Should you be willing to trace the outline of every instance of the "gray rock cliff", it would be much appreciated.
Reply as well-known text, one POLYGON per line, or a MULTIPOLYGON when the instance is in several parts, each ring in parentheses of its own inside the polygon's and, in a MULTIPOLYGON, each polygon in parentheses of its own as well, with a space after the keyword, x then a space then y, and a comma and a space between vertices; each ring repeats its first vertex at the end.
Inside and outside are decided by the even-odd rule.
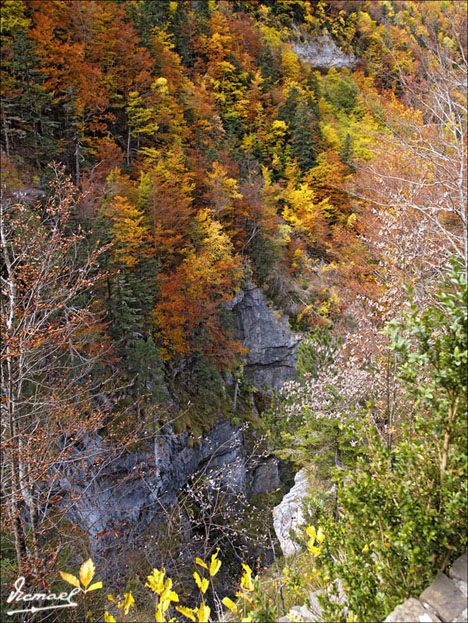
POLYGON ((290 329, 287 319, 275 312, 269 304, 262 290, 252 282, 248 282, 246 286, 232 301, 231 307, 235 315, 237 336, 248 350, 245 365, 245 372, 256 387, 281 387, 284 382, 294 377, 297 358, 296 353, 301 337, 290 329))
POLYGON ((355 66, 357 60, 353 53, 345 54, 339 49, 331 37, 327 33, 304 42, 297 42, 292 48, 299 58, 308 64, 313 68, 327 70, 333 67, 338 68, 351 68, 355 66))
POLYGON ((69 519, 80 526, 89 536, 91 546, 95 552, 102 552, 113 545, 101 535, 118 527, 123 539, 130 532, 134 534, 142 531, 175 505, 178 494, 193 474, 203 472, 209 485, 230 495, 255 493, 270 490, 279 486, 277 459, 248 456, 242 429, 232 425, 226 420, 218 420, 209 434, 205 435, 200 444, 191 448, 187 446, 187 432, 177 436, 168 426, 165 433, 143 444, 143 449, 120 456, 115 448, 110 446, 98 435, 83 440, 76 452, 82 457, 80 469, 64 473, 60 482, 61 490, 69 519))

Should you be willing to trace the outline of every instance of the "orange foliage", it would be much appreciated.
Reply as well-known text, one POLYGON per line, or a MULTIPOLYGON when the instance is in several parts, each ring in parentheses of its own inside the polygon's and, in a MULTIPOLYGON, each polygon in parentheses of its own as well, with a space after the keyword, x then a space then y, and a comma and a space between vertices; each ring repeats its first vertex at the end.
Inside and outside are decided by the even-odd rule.
POLYGON ((243 272, 240 258, 233 254, 233 249, 228 237, 222 232, 220 224, 213 220, 206 209, 197 215, 195 236, 199 239, 196 247, 188 249, 184 261, 166 277, 161 286, 161 299, 156 307, 154 315, 158 325, 161 329, 165 349, 164 354, 166 358, 186 355, 196 350, 202 352, 221 367, 229 365, 234 357, 241 349, 240 344, 234 340, 222 322, 219 309, 230 300, 238 289, 243 272))
POLYGON ((186 241, 190 219, 193 215, 193 199, 192 194, 194 187, 191 174, 186 168, 183 154, 179 151, 170 152, 146 173, 142 175, 143 204, 148 214, 151 225, 154 248, 163 259, 172 261, 171 256, 176 253, 180 253, 186 241))

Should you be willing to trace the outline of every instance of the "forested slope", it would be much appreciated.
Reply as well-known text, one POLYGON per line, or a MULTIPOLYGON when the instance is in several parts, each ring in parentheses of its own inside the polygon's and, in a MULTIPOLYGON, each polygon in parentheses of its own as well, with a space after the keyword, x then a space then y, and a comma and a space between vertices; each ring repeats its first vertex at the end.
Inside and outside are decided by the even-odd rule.
POLYGON ((456 1, 158 0, 3 0, 1 17, 2 288, 2 416, 5 426, 2 473, 7 578, 19 573, 40 584, 61 560, 70 559, 81 536, 66 518, 63 499, 64 465, 103 460, 85 445, 97 433, 124 453, 135 451, 169 425, 195 446, 219 417, 253 421, 266 437, 266 446, 299 467, 313 463, 320 494, 310 508, 311 519, 328 528, 322 587, 332 575, 346 582, 351 614, 329 602, 329 617, 358 616, 367 621, 396 605, 386 594, 416 590, 435 568, 443 570, 464 547, 461 482, 464 476, 462 419, 466 409, 466 318, 461 305, 466 288, 466 3, 456 1), (246 350, 236 329, 233 297, 259 285, 278 318, 286 315, 292 330, 302 335, 297 376, 277 395, 256 385, 246 372, 246 350), (397 584, 390 561, 420 579, 397 584), (427 492, 407 511, 398 501, 416 491, 427 492), (340 540, 340 512, 352 533, 347 543, 340 540), (394 504, 376 527, 375 509, 394 504), (418 529, 429 544, 409 547, 418 529), (360 586, 355 570, 368 564, 369 572, 360 586), (374 557, 361 554, 374 542, 374 557), (333 480, 335 497, 326 497, 333 480), (395 535, 406 525, 401 543, 395 535))

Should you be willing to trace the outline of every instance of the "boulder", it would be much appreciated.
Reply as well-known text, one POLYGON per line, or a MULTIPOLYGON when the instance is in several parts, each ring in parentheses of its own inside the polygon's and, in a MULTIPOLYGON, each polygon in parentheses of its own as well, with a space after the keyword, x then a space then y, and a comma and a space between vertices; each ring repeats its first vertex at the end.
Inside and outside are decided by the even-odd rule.
POLYGON ((446 622, 450 622, 460 616, 466 607, 466 598, 454 583, 449 580, 449 578, 442 573, 438 573, 431 585, 420 595, 420 600, 423 604, 427 604, 436 611, 442 621, 446 622))
POLYGON ((440 622, 440 619, 425 609, 419 601, 413 598, 410 598, 400 605, 389 615, 385 618, 385 623, 414 623, 419 622, 421 623, 440 622))
POLYGON ((315 622, 320 620, 315 617, 313 613, 309 611, 307 607, 304 605, 302 606, 293 606, 288 613, 288 614, 278 620, 281 623, 311 622, 315 622))

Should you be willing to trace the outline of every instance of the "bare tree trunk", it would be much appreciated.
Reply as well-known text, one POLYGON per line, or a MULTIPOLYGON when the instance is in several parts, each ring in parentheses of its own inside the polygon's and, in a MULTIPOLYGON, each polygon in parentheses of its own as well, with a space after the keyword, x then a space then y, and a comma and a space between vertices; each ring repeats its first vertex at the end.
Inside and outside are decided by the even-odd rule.
POLYGON ((233 405, 233 412, 236 413, 237 405, 238 392, 240 381, 239 377, 237 380, 236 378, 236 383, 235 387, 233 405))
POLYGON ((77 139, 75 147, 75 182, 77 187, 79 187, 80 181, 80 147, 81 145, 79 140, 77 139))
POLYGON ((127 166, 130 166, 130 154, 131 140, 131 136, 130 127, 128 128, 127 143, 126 156, 127 166))
POLYGON ((7 122, 6 117, 4 117, 4 125, 5 145, 6 155, 8 159, 10 156, 9 137, 8 123, 7 122))

